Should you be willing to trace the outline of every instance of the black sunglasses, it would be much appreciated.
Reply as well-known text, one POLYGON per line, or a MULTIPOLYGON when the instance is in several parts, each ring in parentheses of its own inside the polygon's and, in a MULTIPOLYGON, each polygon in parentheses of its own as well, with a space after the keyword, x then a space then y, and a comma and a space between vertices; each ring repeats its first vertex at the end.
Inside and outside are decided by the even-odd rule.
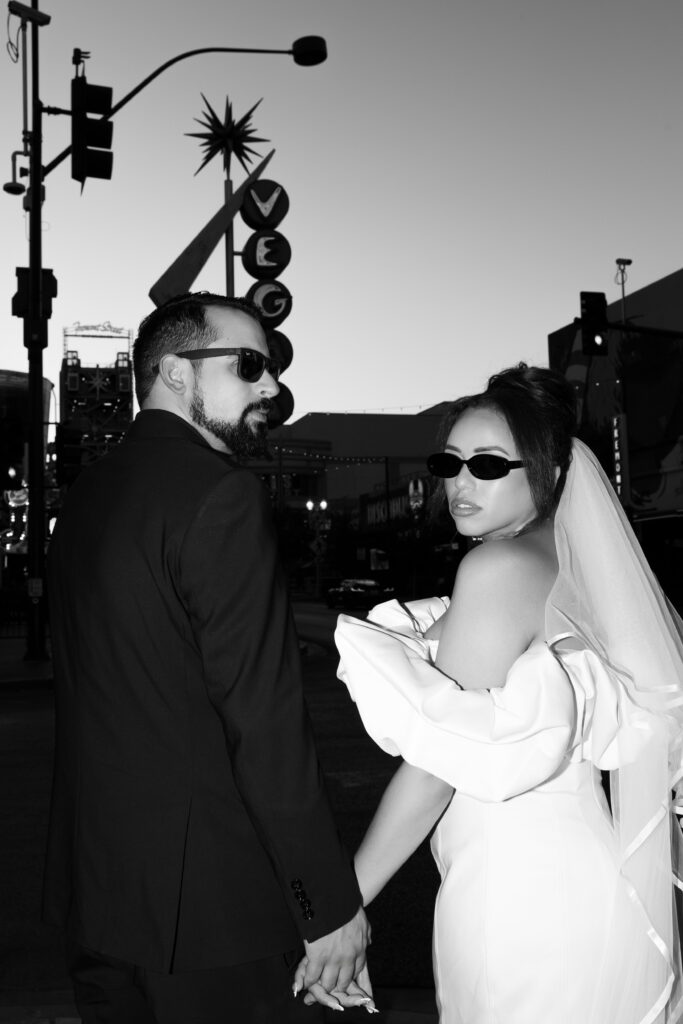
POLYGON ((246 382, 253 383, 258 381, 266 370, 277 382, 280 372, 280 365, 273 359, 264 355, 260 351, 250 348, 241 347, 237 348, 209 348, 189 350, 173 353, 177 357, 195 360, 227 355, 238 355, 237 372, 240 379, 246 382))
POLYGON ((457 476, 465 464, 470 472, 476 479, 491 480, 503 478, 513 469, 524 466, 523 461, 512 461, 500 456, 492 454, 477 454, 468 459, 464 459, 450 452, 438 452, 428 457, 427 466, 431 474, 437 477, 449 479, 457 476))

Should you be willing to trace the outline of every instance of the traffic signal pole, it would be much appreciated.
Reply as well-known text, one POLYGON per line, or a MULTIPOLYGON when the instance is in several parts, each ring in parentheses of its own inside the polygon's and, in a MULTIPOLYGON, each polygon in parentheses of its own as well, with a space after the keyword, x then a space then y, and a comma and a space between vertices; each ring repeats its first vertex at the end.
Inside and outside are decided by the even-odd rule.
MULTIPOLYGON (((28 385, 29 419, 28 476, 29 499, 27 524, 28 598, 26 660, 45 660, 48 656, 46 645, 46 603, 44 584, 46 531, 45 526, 44 475, 45 470, 43 376, 43 349, 47 343, 47 321, 44 315, 42 291, 43 282, 42 263, 41 211, 43 198, 42 171, 42 110, 39 91, 39 33, 41 25, 37 19, 31 21, 31 104, 32 112, 30 138, 28 209, 29 240, 28 310, 24 318, 24 344, 28 351, 29 372, 28 385)), ((38 13, 38 0, 31 0, 32 11, 38 13)))

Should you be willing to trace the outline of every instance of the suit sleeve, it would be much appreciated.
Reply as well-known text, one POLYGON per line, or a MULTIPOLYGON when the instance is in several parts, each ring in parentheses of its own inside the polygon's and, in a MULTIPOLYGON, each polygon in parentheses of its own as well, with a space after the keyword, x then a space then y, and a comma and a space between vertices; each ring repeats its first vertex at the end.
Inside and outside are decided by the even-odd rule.
POLYGON ((362 901, 353 870, 339 837, 327 798, 303 696, 298 646, 284 576, 279 563, 271 511, 263 485, 252 473, 237 469, 227 473, 202 504, 183 541, 180 558, 180 586, 202 656, 207 693, 222 721, 236 782, 253 823, 270 858, 293 917, 303 938, 311 941, 339 927, 354 915, 362 901))

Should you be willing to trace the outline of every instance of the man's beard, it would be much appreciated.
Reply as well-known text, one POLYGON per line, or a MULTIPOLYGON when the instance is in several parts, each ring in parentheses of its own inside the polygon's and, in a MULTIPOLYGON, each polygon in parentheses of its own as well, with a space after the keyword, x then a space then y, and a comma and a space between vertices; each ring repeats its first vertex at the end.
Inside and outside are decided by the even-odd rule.
POLYGON ((229 452, 239 457, 248 458, 267 458, 271 456, 268 440, 268 425, 266 420, 258 419, 250 424, 247 419, 249 413, 258 410, 268 413, 273 403, 268 399, 263 399, 247 406, 235 422, 206 416, 203 397, 199 388, 195 385, 190 407, 190 415, 193 422, 205 429, 225 445, 229 452))

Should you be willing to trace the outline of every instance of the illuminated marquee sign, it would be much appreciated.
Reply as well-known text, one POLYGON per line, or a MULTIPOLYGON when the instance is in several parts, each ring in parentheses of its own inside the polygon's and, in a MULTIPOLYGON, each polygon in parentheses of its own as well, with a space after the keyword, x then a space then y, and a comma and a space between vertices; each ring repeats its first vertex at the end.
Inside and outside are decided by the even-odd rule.
MULTIPOLYGON (((291 260, 291 248, 287 239, 276 229, 289 210, 289 198, 282 186, 271 180, 256 179, 246 190, 241 208, 242 219, 254 232, 247 240, 242 252, 242 262, 245 269, 256 280, 247 293, 246 298, 258 306, 266 332, 268 345, 272 355, 280 364, 282 370, 286 369, 292 359, 292 346, 287 337, 275 330, 288 316, 292 307, 292 294, 278 279, 291 260)), ((280 390, 274 401, 274 408, 267 418, 271 427, 279 425, 291 416, 294 406, 293 397, 287 386, 280 382, 280 390)))
POLYGON ((280 281, 256 281, 247 292, 246 298, 258 307, 266 328, 273 328, 279 326, 290 313, 292 305, 292 295, 280 281))
POLYGON ((245 269, 251 276, 261 280, 271 280, 277 278, 288 265, 291 259, 291 248, 287 239, 277 231, 270 229, 265 229, 251 234, 244 247, 242 253, 242 262, 245 269))
POLYGON ((281 222, 289 210, 289 199, 285 190, 277 183, 271 180, 258 179, 247 189, 242 203, 241 212, 242 219, 252 230, 257 231, 266 228, 276 228, 281 222))

